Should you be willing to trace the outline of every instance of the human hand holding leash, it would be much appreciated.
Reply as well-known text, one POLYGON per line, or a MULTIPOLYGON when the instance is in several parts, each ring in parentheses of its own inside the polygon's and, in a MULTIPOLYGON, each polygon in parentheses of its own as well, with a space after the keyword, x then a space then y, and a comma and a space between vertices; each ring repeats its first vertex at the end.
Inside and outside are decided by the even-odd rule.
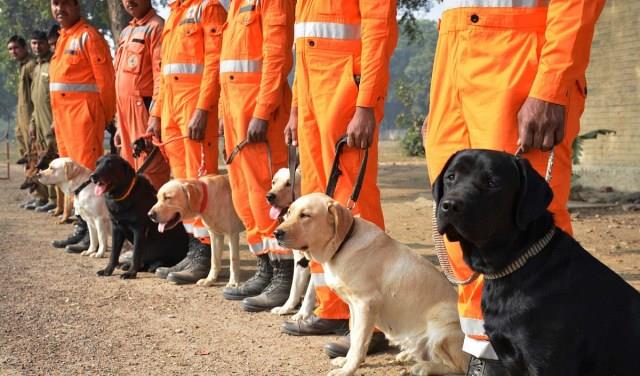
POLYGON ((188 124, 188 133, 189 139, 196 141, 200 141, 204 139, 205 132, 207 125, 208 118, 209 112, 201 109, 196 109, 193 114, 188 124))
POLYGON ((519 137, 518 142, 519 150, 524 153, 532 149, 539 149, 543 151, 548 151, 561 142, 564 138, 565 116, 565 106, 548 102, 532 97, 528 97, 520 109, 517 115, 519 137))
POLYGON ((374 112, 373 108, 357 107, 355 113, 347 128, 347 143, 349 147, 357 147, 363 149, 367 149, 373 142, 373 136, 376 124, 374 112))
POLYGON ((288 145, 298 146, 297 127, 298 115, 298 111, 297 107, 293 107, 291 110, 289 119, 284 131, 285 143, 288 145))
POLYGON ((253 117, 252 117, 249 123, 247 135, 247 142, 252 143, 267 142, 267 136, 268 122, 269 121, 253 117))

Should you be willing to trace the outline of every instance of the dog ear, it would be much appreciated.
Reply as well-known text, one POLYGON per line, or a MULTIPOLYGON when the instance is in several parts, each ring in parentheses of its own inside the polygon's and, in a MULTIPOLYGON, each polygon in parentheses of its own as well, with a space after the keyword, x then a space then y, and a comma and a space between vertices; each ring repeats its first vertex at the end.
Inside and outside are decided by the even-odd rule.
POLYGON ((553 198, 553 192, 544 178, 533 168, 528 160, 523 158, 518 158, 516 161, 520 176, 520 188, 518 194, 516 212, 516 223, 519 228, 524 230, 531 222, 543 215, 546 211, 553 198))
POLYGON ((341 205, 337 201, 332 201, 329 203, 328 210, 330 215, 333 220, 334 228, 334 240, 337 244, 341 244, 347 235, 353 223, 354 219, 352 214, 349 209, 341 205))
POLYGON ((187 199, 188 205, 191 210, 198 210, 202 197, 202 193, 195 184, 186 181, 182 183, 187 193, 187 199))
POLYGON ((445 164, 440 173, 436 178, 433 184, 432 189, 432 195, 434 200, 434 204, 437 206, 444 193, 444 184, 443 182, 444 176, 448 168, 459 152, 452 154, 445 164))
POLYGON ((64 172, 66 180, 70 180, 73 179, 79 172, 79 168, 74 162, 68 161, 64 163, 64 172))

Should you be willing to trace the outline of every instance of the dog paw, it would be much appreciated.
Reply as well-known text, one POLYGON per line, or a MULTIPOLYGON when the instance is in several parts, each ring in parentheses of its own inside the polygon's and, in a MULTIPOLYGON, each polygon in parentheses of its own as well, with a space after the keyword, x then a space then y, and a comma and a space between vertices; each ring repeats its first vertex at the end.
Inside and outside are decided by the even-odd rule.
POLYGON ((226 285, 226 287, 235 288, 235 287, 239 287, 241 285, 236 281, 229 281, 226 285))
POLYGON ((328 373, 327 372, 327 376, 349 376, 354 374, 354 372, 350 372, 346 370, 340 369, 336 369, 334 370, 333 370, 328 373))
POLYGON ((410 371, 410 375, 415 376, 429 376, 431 368, 427 365, 423 363, 418 363, 413 366, 410 371))
POLYGON ((215 282, 216 281, 208 278, 203 278, 205 279, 200 279, 196 284, 200 286, 207 287, 213 286, 215 282))
POLYGON ((137 275, 137 273, 132 271, 128 271, 124 273, 119 277, 122 279, 135 279, 137 275))
POLYGON ((346 357, 337 357, 331 360, 331 365, 335 367, 343 367, 346 362, 346 357))
POLYGON ((114 267, 108 267, 102 270, 99 270, 97 273, 98 276, 111 276, 113 272, 114 267))
POLYGON ((400 363, 405 363, 409 362, 413 359, 413 355, 408 351, 403 351, 396 355, 395 360, 400 363))
POLYGON ((293 312, 293 309, 289 308, 291 307, 284 306, 280 306, 282 307, 276 307, 271 310, 271 313, 278 315, 285 315, 293 312))
POLYGON ((311 314, 306 312, 301 312, 299 311, 291 317, 291 321, 305 320, 311 316, 311 314))
POLYGON ((87 256, 89 255, 89 251, 87 250, 83 251, 79 254, 83 256, 87 256))
POLYGON ((98 252, 92 255, 89 256, 96 258, 101 258, 105 257, 104 252, 98 252))

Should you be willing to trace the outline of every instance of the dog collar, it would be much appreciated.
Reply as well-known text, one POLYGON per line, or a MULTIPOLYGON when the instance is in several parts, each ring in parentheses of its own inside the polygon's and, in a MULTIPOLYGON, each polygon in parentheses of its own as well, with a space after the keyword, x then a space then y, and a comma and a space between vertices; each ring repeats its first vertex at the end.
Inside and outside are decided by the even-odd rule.
POLYGON ((208 203, 208 196, 207 185, 203 182, 199 180, 198 181, 202 188, 203 194, 200 207, 200 213, 203 213, 205 210, 208 203))
POLYGON ((88 180, 82 183, 79 187, 74 190, 74 194, 75 196, 79 195, 80 192, 92 182, 91 179, 88 179, 88 180))
POLYGON ((552 227, 550 231, 543 237, 536 242, 525 252, 518 258, 501 271, 496 273, 492 273, 484 274, 484 279, 489 280, 493 280, 501 278, 511 274, 519 269, 526 264, 528 260, 540 253, 549 243, 553 237, 555 233, 555 227, 552 227))
POLYGON ((353 232, 355 225, 355 219, 354 219, 345 237, 342 241, 337 249, 331 258, 331 260, 336 257, 336 255, 340 252, 344 245, 350 238, 353 232))
POLYGON ((135 176, 126 192, 121 196, 112 200, 117 201, 121 201, 127 198, 130 194, 137 181, 137 176, 135 176))

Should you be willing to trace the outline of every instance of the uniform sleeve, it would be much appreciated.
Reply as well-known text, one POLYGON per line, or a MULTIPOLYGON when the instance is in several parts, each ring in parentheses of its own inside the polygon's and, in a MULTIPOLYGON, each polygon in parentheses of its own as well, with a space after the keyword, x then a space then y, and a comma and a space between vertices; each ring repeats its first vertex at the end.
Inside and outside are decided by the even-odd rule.
POLYGON ((157 103, 159 95, 161 80, 161 55, 162 53, 161 48, 162 42, 161 44, 162 33, 164 22, 159 22, 152 27, 149 36, 149 52, 151 57, 151 61, 153 78, 153 88, 152 103, 157 103))
POLYGON ((213 111, 217 106, 219 100, 220 94, 219 72, 220 66, 220 56, 222 45, 222 25, 226 22, 227 13, 223 6, 216 2, 209 2, 202 8, 201 19, 201 23, 204 35, 204 68, 197 107, 199 109, 207 111, 213 111))
POLYGON ((583 80, 587 66, 596 22, 604 5, 604 0, 552 0, 549 5, 545 35, 545 42, 542 48, 538 70, 530 91, 529 96, 556 104, 567 105, 569 88, 578 80, 583 80))
POLYGON ((261 82, 253 117, 269 121, 273 112, 281 105, 282 97, 282 85, 286 81, 292 62, 291 50, 293 42, 294 2, 286 0, 267 0, 261 2, 261 20, 263 33, 262 66, 261 82))
POLYGON ((395 0, 358 0, 361 14, 361 37, 362 41, 361 64, 361 73, 358 96, 356 105, 360 107, 374 107, 378 101, 383 100, 386 93, 382 92, 388 75, 391 44, 395 45, 395 26, 395 0))
POLYGON ((110 51, 104 38, 96 33, 90 33, 86 41, 85 46, 88 53, 91 66, 97 84, 106 122, 110 122, 114 117, 116 104, 115 89, 115 75, 113 63, 111 56, 110 51))
POLYGON ((298 106, 298 101, 297 84, 297 80, 295 76, 294 77, 294 78, 292 86, 292 101, 291 108, 297 108, 298 106))
MULTIPOLYGON (((165 91, 164 87, 165 83, 164 79, 164 75, 162 75, 162 68, 161 57, 160 57, 158 62, 157 61, 159 73, 157 79, 154 75, 154 91, 153 100, 149 110, 150 116, 152 116, 160 118, 162 114, 163 101, 164 91, 165 91), (157 89, 156 86, 156 78, 157 80, 157 89)), ((160 56, 162 55, 162 48, 160 43, 160 56)), ((160 41, 163 39, 160 37, 160 41)), ((154 61, 154 66, 156 63, 154 61)))

